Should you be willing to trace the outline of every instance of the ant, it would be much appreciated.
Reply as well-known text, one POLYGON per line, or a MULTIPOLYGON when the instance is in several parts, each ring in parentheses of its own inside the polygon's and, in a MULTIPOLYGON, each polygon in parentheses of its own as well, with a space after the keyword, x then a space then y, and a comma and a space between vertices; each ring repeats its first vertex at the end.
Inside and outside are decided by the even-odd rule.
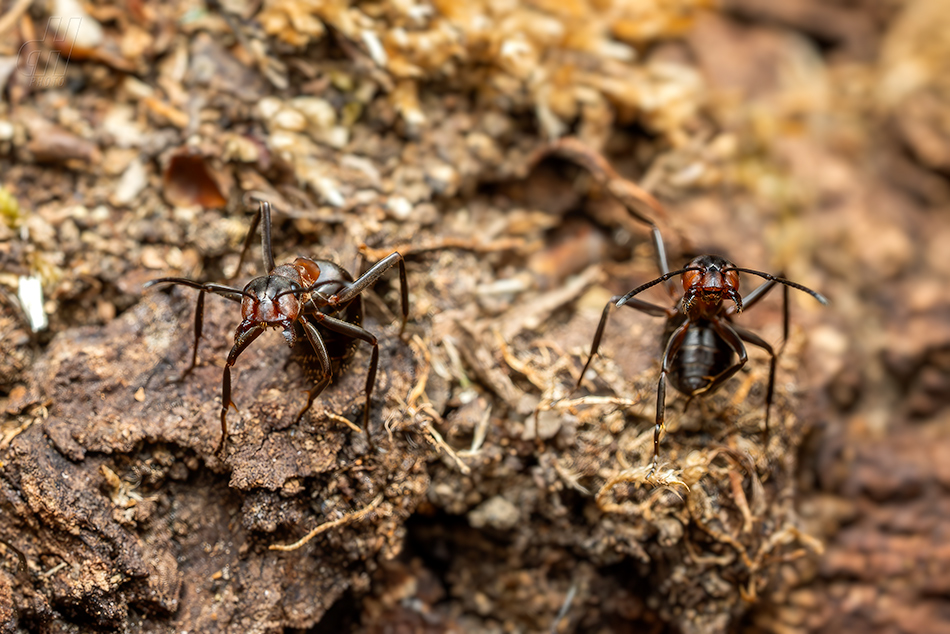
POLYGON ((408 287, 403 257, 397 252, 388 255, 354 280, 350 273, 332 262, 299 256, 291 263, 275 265, 271 238, 271 205, 263 200, 249 228, 234 276, 240 272, 242 263, 262 218, 262 254, 267 275, 254 278, 242 289, 216 284, 204 284, 184 278, 168 277, 149 281, 142 288, 164 283, 183 285, 199 290, 195 318, 194 348, 190 364, 178 380, 184 379, 196 366, 198 344, 202 331, 205 294, 210 292, 242 304, 242 320, 235 332, 235 342, 228 356, 222 378, 221 437, 215 452, 223 451, 227 436, 227 414, 229 407, 236 407, 231 399, 231 369, 240 354, 265 330, 278 328, 314 386, 309 392, 307 403, 294 419, 294 425, 308 411, 316 397, 329 385, 334 372, 342 370, 355 351, 358 341, 365 341, 373 347, 365 385, 364 430, 369 440, 369 407, 378 366, 379 350, 377 337, 362 327, 363 311, 361 295, 392 267, 398 265, 401 296, 402 322, 399 337, 403 335, 408 315, 408 287))
POLYGON ((614 296, 606 304, 592 342, 590 354, 575 387, 578 388, 599 346, 611 306, 628 306, 654 316, 667 317, 664 335, 665 343, 658 386, 652 467, 647 477, 651 478, 658 467, 659 439, 665 420, 665 401, 667 376, 675 388, 690 399, 716 390, 744 366, 748 359, 744 342, 760 347, 770 355, 770 366, 765 405, 766 410, 764 434, 768 437, 770 411, 773 398, 777 356, 771 345, 756 334, 732 322, 732 316, 755 305, 777 284, 783 284, 783 341, 787 339, 789 327, 788 288, 793 288, 809 294, 825 306, 829 302, 824 296, 798 283, 764 272, 737 266, 718 255, 702 255, 694 259, 684 268, 674 271, 664 271, 661 276, 634 289, 622 296, 614 296), (635 298, 640 292, 671 279, 681 274, 684 293, 673 308, 666 308, 635 298), (768 280, 743 297, 739 293, 739 272, 755 275, 768 280), (723 304, 727 299, 732 305, 723 304))

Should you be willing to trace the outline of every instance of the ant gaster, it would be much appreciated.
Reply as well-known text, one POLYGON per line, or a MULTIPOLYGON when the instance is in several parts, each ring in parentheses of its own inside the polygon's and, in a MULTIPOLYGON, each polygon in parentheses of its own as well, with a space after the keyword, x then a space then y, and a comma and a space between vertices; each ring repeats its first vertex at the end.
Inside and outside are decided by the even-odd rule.
POLYGON ((663 275, 632 290, 625 295, 612 297, 605 306, 592 343, 590 354, 578 380, 578 388, 599 346, 611 306, 628 306, 654 316, 667 317, 664 335, 665 344, 658 384, 652 467, 647 477, 652 477, 658 467, 659 439, 665 420, 665 400, 667 376, 676 389, 690 398, 714 391, 739 371, 749 359, 743 342, 760 347, 771 356, 766 398, 765 435, 769 430, 769 416, 773 398, 777 356, 771 345, 756 334, 732 322, 732 316, 756 304, 777 284, 783 284, 783 340, 788 338, 789 319, 788 306, 788 287, 808 293, 826 306, 827 298, 800 284, 764 272, 736 266, 724 258, 714 255, 703 255, 692 260, 686 267, 676 271, 664 271, 663 275), (666 308, 635 298, 640 292, 671 279, 681 274, 684 294, 674 308, 666 308), (758 276, 768 280, 743 297, 739 293, 739 272, 758 276))
POLYGON ((202 331, 205 294, 210 292, 242 304, 242 320, 235 332, 235 341, 227 358, 222 378, 221 437, 215 452, 220 454, 227 439, 227 413, 230 406, 236 407, 231 399, 231 369, 240 354, 267 329, 279 329, 308 376, 316 384, 309 392, 307 403, 294 419, 298 422, 316 398, 329 384, 335 371, 339 371, 354 352, 358 341, 365 341, 373 347, 365 385, 364 430, 369 439, 369 408, 378 365, 379 349, 376 336, 362 327, 363 313, 361 295, 392 267, 398 264, 402 315, 400 337, 405 329, 408 313, 408 289, 403 257, 395 252, 382 259, 355 280, 345 269, 329 261, 298 257, 292 263, 276 265, 271 240, 271 208, 269 203, 261 202, 245 240, 235 275, 239 272, 258 225, 262 219, 262 254, 267 275, 254 278, 242 289, 215 284, 204 284, 184 278, 169 277, 148 281, 143 287, 164 283, 184 285, 199 290, 195 318, 194 348, 190 364, 179 379, 186 377, 196 366, 198 344, 202 331))

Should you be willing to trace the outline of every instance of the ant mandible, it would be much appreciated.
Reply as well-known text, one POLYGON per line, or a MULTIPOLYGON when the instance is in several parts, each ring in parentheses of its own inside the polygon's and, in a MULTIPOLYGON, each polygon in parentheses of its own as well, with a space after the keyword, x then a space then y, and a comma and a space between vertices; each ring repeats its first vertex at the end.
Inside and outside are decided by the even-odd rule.
POLYGON ((665 421, 665 400, 667 376, 676 389, 690 398, 715 391, 744 366, 748 359, 744 342, 760 347, 771 356, 765 406, 766 410, 764 434, 768 435, 770 411, 773 399, 777 356, 771 345, 756 334, 732 322, 732 316, 756 304, 777 284, 783 284, 783 340, 787 339, 789 326, 788 287, 810 294, 825 306, 829 302, 824 296, 798 283, 760 271, 736 266, 724 258, 716 255, 702 255, 694 259, 684 268, 674 271, 664 271, 663 275, 632 290, 625 295, 612 297, 605 306, 592 343, 590 354, 575 387, 579 386, 599 346, 611 306, 628 306, 654 316, 667 317, 664 335, 665 344, 658 384, 652 467, 647 477, 651 478, 658 468, 659 440, 665 421), (673 308, 666 308, 635 298, 640 292, 671 279, 681 274, 684 294, 673 308), (739 272, 758 276, 768 280, 743 297, 739 293, 739 272), (732 305, 723 304, 725 300, 731 301, 732 305))
POLYGON ((386 256, 355 280, 345 269, 329 261, 298 257, 292 263, 276 265, 271 240, 271 205, 262 201, 249 229, 238 263, 235 276, 239 273, 246 254, 262 218, 262 254, 267 275, 254 278, 242 289, 216 284, 204 284, 184 278, 168 277, 149 281, 142 288, 164 283, 186 286, 200 290, 196 306, 194 346, 191 363, 178 380, 188 375, 196 365, 198 345, 202 332, 205 293, 213 293, 242 304, 242 320, 235 332, 235 342, 227 358, 222 378, 221 438, 214 453, 221 453, 227 439, 227 414, 229 407, 236 407, 231 399, 231 369, 240 354, 267 329, 278 329, 315 386, 309 391, 307 403, 294 419, 295 424, 308 411, 316 397, 329 385, 334 371, 340 370, 354 352, 358 341, 365 341, 373 347, 365 385, 364 430, 369 439, 369 408, 378 365, 379 349, 376 336, 362 327, 363 313, 361 295, 387 271, 398 263, 402 313, 401 338, 408 318, 408 289, 404 261, 398 251, 386 256))

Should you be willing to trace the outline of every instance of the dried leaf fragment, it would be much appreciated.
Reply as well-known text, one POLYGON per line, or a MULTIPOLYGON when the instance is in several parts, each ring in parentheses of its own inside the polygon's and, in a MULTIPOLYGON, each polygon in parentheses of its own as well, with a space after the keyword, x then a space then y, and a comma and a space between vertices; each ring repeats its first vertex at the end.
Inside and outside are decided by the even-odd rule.
POLYGON ((223 207, 227 201, 211 170, 203 157, 187 150, 172 156, 163 174, 163 189, 165 198, 170 204, 180 207, 200 206, 204 208, 216 208, 223 207))

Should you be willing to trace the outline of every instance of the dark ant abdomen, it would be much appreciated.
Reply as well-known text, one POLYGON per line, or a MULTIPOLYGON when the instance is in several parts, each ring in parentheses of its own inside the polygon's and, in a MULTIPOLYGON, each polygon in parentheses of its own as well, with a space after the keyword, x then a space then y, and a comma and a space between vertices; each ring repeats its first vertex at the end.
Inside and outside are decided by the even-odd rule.
MULTIPOLYGON (((717 334, 709 321, 701 319, 691 324, 679 349, 671 360, 670 367, 669 380, 676 389, 686 395, 691 396, 706 388, 713 378, 729 368, 734 362, 735 354, 724 339, 717 334)), ((668 322, 664 341, 668 341, 674 329, 686 320, 685 315, 679 314, 668 322)))

